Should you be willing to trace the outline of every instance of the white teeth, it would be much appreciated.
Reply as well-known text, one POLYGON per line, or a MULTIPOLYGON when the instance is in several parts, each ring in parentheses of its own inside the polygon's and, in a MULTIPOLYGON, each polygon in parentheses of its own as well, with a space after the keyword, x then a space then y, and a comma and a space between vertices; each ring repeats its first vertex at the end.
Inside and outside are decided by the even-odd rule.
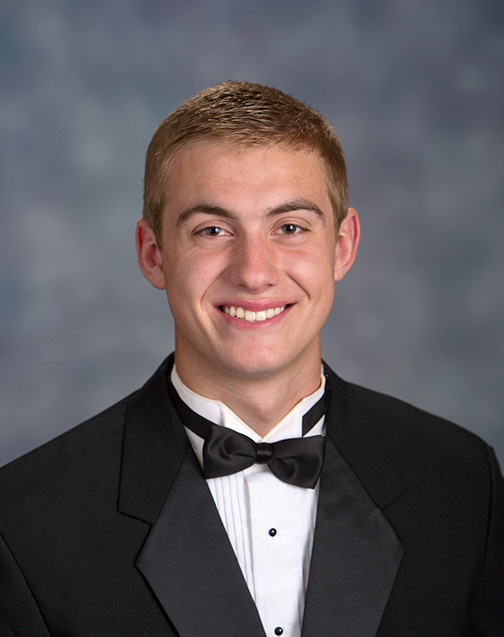
POLYGON ((264 321, 278 315, 285 310, 286 305, 257 312, 245 310, 241 307, 227 306, 223 306, 223 311, 230 316, 235 317, 250 322, 259 322, 264 321))

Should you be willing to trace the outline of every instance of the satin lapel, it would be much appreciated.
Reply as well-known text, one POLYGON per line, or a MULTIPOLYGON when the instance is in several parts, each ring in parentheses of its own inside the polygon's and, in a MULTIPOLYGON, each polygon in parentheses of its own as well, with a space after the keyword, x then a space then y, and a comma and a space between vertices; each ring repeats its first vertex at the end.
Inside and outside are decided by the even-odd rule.
POLYGON ((189 445, 188 439, 168 395, 167 386, 167 378, 173 363, 173 354, 161 366, 143 387, 130 398, 126 412, 118 506, 119 511, 125 514, 153 524, 157 518, 189 445))
POLYGON ((326 453, 321 481, 315 534, 306 599, 302 637, 313 637, 325 634, 336 634, 342 637, 371 637, 376 634, 402 555, 402 546, 390 524, 366 492, 333 443, 329 438, 326 442, 326 453))
POLYGON ((262 626, 255 606, 209 491, 182 425, 168 395, 166 384, 173 362, 171 355, 140 390, 130 398, 126 416, 118 508, 121 513, 148 522, 152 527, 139 553, 137 565, 181 637, 200 635, 211 637, 234 637, 239 634, 255 637, 264 637, 262 626))
POLYGON ((386 458, 385 445, 381 445, 376 426, 368 428, 369 420, 355 414, 346 384, 331 374, 330 381, 333 398, 326 418, 327 434, 325 458, 321 478, 317 516, 302 632, 303 637, 313 637, 324 634, 336 634, 342 637, 373 637, 377 632, 402 556, 402 545, 393 528, 381 509, 402 493, 402 483, 386 458), (367 481, 363 486, 362 474, 367 481))
POLYGON ((264 637, 264 632, 255 606, 195 456, 190 448, 185 457, 160 515, 147 540, 137 561, 137 565, 159 600, 178 633, 183 637, 202 635, 209 637, 235 637, 241 635, 264 637))

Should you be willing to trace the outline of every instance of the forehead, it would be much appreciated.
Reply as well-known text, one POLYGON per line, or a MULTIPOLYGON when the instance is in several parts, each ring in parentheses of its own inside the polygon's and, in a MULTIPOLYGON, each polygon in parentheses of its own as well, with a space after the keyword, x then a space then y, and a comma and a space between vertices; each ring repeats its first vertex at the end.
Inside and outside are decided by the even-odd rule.
POLYGON ((311 196, 330 205, 324 163, 316 151, 295 149, 283 144, 274 144, 266 146, 244 147, 233 145, 224 142, 204 140, 190 143, 179 150, 172 161, 168 176, 166 198, 167 204, 187 204, 189 200, 202 197, 239 199, 246 198, 252 202, 265 203, 268 198, 311 196))

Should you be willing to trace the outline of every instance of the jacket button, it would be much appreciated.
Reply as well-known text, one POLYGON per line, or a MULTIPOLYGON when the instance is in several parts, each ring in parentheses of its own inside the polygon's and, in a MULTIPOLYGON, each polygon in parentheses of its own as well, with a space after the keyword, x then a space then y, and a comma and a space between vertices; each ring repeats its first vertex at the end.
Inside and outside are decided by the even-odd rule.
POLYGON ((274 631, 275 635, 279 636, 283 634, 283 629, 279 626, 280 627, 276 627, 274 631))

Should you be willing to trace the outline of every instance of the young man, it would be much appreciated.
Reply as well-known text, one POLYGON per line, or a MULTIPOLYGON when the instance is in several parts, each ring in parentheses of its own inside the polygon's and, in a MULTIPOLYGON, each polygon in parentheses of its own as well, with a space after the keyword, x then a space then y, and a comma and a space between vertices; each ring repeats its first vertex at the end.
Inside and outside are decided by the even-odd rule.
POLYGON ((100 415, 3 469, 0 476, 0 635, 94 635, 160 635, 232 637, 322 635, 408 637, 504 634, 504 487, 493 452, 474 435, 394 399, 345 383, 321 362, 320 332, 332 305, 335 281, 341 280, 355 259, 360 233, 357 211, 348 208, 345 167, 339 140, 321 115, 277 90, 247 83, 230 82, 205 90, 181 106, 160 125, 147 151, 143 219, 138 222, 136 239, 140 269, 155 287, 166 291, 175 324, 175 350, 143 388, 100 415))

